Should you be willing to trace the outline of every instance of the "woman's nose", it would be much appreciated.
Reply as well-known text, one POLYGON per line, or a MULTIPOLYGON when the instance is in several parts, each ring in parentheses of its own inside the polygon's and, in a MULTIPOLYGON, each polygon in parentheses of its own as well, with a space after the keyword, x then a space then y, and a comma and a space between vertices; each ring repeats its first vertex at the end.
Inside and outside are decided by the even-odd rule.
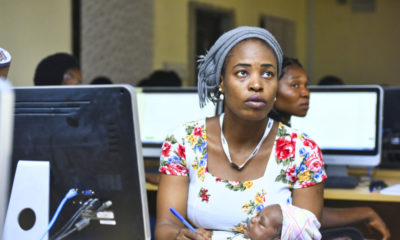
POLYGON ((261 91, 263 88, 262 83, 260 77, 256 76, 252 76, 250 80, 249 87, 250 90, 257 91, 261 91))
POLYGON ((307 99, 310 95, 310 92, 308 88, 306 87, 304 87, 301 92, 301 96, 303 97, 307 97, 307 99))

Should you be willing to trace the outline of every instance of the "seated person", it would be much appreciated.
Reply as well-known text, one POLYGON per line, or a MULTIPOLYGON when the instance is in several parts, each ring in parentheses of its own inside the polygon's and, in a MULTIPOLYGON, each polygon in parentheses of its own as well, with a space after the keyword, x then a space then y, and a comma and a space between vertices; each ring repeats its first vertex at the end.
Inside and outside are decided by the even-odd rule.
POLYGON ((215 102, 222 98, 224 102, 224 114, 206 119, 198 119, 178 127, 168 135, 163 145, 160 163, 161 178, 157 194, 157 219, 155 237, 160 240, 175 239, 210 239, 212 231, 244 232, 246 223, 266 206, 274 203, 283 204, 288 203, 311 212, 319 219, 321 215, 323 204, 323 182, 326 178, 321 153, 317 145, 310 145, 311 141, 303 132, 296 131, 281 123, 274 121, 267 116, 273 106, 278 83, 277 79, 281 72, 282 52, 277 41, 266 29, 242 26, 224 33, 199 61, 198 86, 200 105, 204 106, 207 100, 215 102), (198 233, 191 231, 169 211, 172 206, 193 224, 198 233))
POLYGON ((82 83, 82 77, 78 60, 73 56, 69 54, 65 53, 56 53, 45 58, 39 63, 35 71, 34 80, 34 85, 38 86, 47 85, 77 85, 82 83))
POLYGON ((113 84, 113 81, 109 78, 105 76, 99 76, 95 78, 89 83, 92 84, 101 84, 99 85, 108 84, 113 84))
POLYGON ((170 70, 157 70, 150 74, 149 78, 145 78, 140 81, 137 86, 140 87, 178 87, 182 85, 182 81, 178 74, 174 71, 170 70))
MULTIPOLYGON (((274 118, 290 126, 291 115, 303 117, 307 114, 309 107, 309 103, 310 93, 307 87, 308 83, 308 78, 301 64, 297 59, 284 57, 282 68, 282 74, 278 82, 277 99, 269 116, 274 118)), ((390 233, 384 222, 376 212, 370 207, 338 208, 332 208, 324 207, 322 213, 322 218, 321 222, 322 228, 345 226, 360 223, 365 223, 369 228, 374 229, 382 235, 382 239, 390 239, 390 233)))

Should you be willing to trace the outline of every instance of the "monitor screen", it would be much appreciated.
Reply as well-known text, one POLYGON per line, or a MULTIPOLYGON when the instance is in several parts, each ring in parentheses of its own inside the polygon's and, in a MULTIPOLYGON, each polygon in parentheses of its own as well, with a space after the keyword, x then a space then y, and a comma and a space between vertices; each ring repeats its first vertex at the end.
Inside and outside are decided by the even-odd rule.
POLYGON ((193 87, 179 88, 163 87, 155 88, 150 87, 145 88, 137 89, 138 108, 140 127, 140 133, 143 146, 143 156, 151 158, 159 158, 161 153, 161 146, 167 134, 177 127, 186 122, 197 120, 202 118, 215 116, 217 107, 209 101, 204 108, 200 108, 199 103, 199 98, 197 92, 197 88, 193 87))
MULTIPOLYGON (((15 119, 14 140, 12 157, 13 163, 13 173, 21 160, 48 162, 50 167, 50 218, 54 214, 59 204, 69 189, 74 188, 78 189, 78 195, 66 203, 50 233, 50 238, 58 233, 75 213, 90 199, 97 199, 98 203, 113 202, 103 215, 96 215, 87 228, 75 232, 70 235, 70 239, 150 239, 150 232, 143 161, 141 151, 141 143, 139 138, 136 99, 136 93, 133 87, 126 85, 87 85, 89 86, 15 88, 16 99, 15 106, 15 119)), ((31 199, 30 195, 25 198, 31 199)))
POLYGON ((7 80, 0 78, 0 234, 2 233, 2 229, 7 207, 8 197, 9 181, 10 163, 11 157, 12 137, 13 121, 14 99, 14 93, 11 86, 7 80))
POLYGON ((365 166, 374 166, 378 165, 380 161, 381 147, 382 105, 383 92, 381 87, 377 86, 310 86, 310 107, 305 117, 292 117, 291 122, 293 128, 303 131, 316 141, 322 150, 325 162, 328 165, 365 166))

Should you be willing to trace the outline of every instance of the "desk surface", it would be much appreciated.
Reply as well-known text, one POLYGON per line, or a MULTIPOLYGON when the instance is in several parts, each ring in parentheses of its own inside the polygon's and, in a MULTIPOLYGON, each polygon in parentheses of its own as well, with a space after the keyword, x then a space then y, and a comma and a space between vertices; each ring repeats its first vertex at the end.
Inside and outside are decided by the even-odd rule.
MULTIPOLYGON (((388 195, 380 194, 378 190, 371 193, 369 191, 369 182, 362 182, 354 189, 338 189, 324 188, 324 199, 335 200, 372 201, 391 202, 400 202, 400 195, 388 195)), ((400 183, 400 178, 379 177, 375 178, 385 181, 389 186, 400 183)))
MULTIPOLYGON (((365 201, 392 202, 400 202, 400 195, 388 195, 380 194, 379 191, 375 191, 372 193, 369 192, 369 182, 360 182, 359 186, 354 189, 334 189, 324 188, 324 198, 331 200, 342 200, 365 201)), ((375 179, 383 180, 389 186, 396 184, 400 184, 400 171, 396 170, 384 170, 380 169, 372 171, 371 176, 375 179)), ((366 169, 353 169, 349 171, 350 175, 366 176, 366 169)))

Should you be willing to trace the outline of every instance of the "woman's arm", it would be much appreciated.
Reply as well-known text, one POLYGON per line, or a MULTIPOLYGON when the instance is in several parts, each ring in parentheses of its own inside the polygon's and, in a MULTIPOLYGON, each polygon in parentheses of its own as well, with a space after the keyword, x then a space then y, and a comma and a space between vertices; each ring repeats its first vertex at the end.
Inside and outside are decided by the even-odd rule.
POLYGON ((181 239, 200 239, 198 240, 209 239, 211 236, 209 232, 203 229, 198 229, 199 234, 196 234, 185 227, 183 223, 178 220, 170 211, 170 207, 174 207, 179 213, 186 218, 188 188, 189 180, 188 176, 177 176, 161 174, 160 183, 157 195, 157 216, 155 234, 155 238, 158 240, 181 239))
POLYGON ((322 183, 319 183, 309 187, 299 188, 293 190, 293 205, 294 205, 301 208, 306 209, 313 213, 318 219, 320 222, 321 220, 322 211, 323 205, 323 190, 324 188, 322 183))
POLYGON ((330 208, 324 207, 322 213, 321 228, 336 227, 350 225, 360 223, 365 223, 368 227, 376 230, 382 234, 383 240, 390 239, 390 233, 384 222, 381 218, 372 208, 368 207, 341 208, 330 208))

